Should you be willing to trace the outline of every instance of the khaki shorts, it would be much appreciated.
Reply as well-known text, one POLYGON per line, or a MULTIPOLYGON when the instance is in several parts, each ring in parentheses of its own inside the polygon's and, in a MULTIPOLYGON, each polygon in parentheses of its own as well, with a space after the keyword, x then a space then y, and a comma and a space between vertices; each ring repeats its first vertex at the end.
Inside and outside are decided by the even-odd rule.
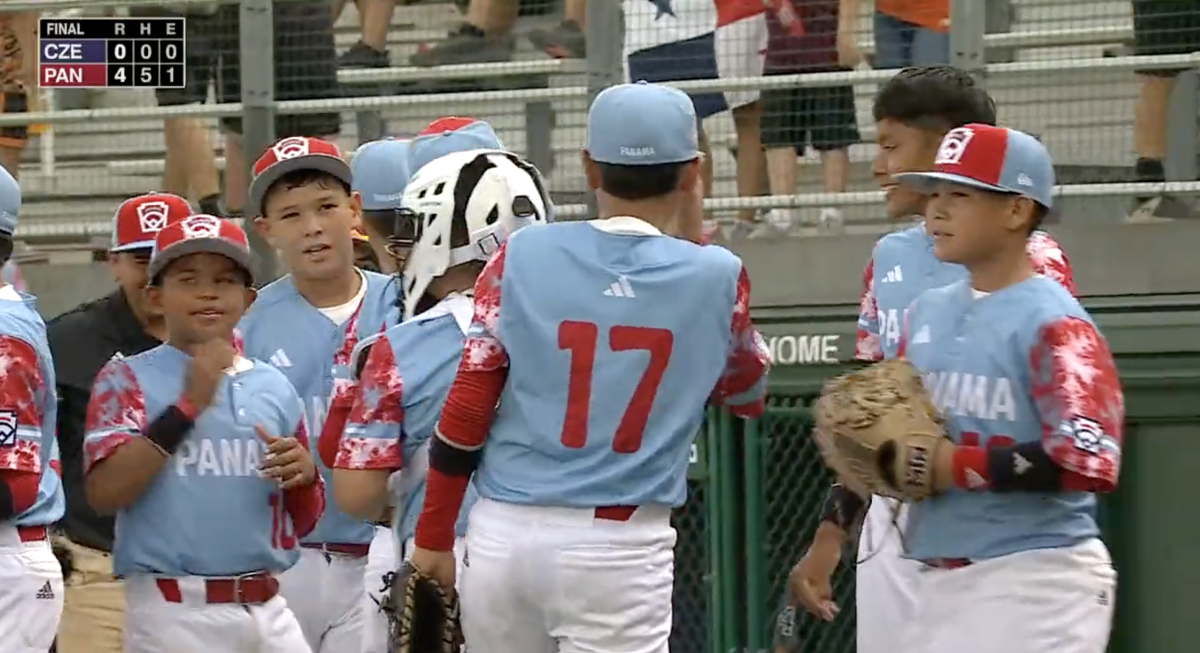
POLYGON ((57 653, 120 653, 123 649, 123 632, 125 601, 122 585, 113 575, 111 555, 72 543, 67 544, 74 557, 75 570, 67 582, 63 615, 58 634, 57 653))

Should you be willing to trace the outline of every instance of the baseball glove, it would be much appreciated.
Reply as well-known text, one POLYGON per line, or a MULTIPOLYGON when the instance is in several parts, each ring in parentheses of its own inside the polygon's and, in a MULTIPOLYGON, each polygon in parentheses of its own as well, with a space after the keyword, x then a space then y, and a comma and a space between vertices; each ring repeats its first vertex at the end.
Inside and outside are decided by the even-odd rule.
POLYGON ((941 419, 929 398, 919 375, 911 364, 902 360, 888 360, 827 381, 815 408, 814 438, 826 463, 849 488, 864 496, 872 494, 909 501, 920 501, 935 494, 934 465, 938 448, 951 442, 945 433, 941 419))
POLYGON ((388 590, 380 607, 389 620, 389 653, 459 653, 463 642, 460 624, 457 597, 445 591, 438 582, 420 572, 417 568, 406 562, 391 576, 388 590))

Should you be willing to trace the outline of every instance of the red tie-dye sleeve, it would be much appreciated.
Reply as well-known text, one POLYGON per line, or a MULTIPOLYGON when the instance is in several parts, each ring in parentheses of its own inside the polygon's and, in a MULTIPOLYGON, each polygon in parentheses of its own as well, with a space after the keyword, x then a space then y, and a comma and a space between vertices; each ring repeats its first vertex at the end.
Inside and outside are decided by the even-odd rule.
POLYGON ((1043 428, 1043 442, 1050 457, 1065 471, 1090 480, 1095 491, 1106 492, 1115 489, 1119 473, 1124 421, 1124 398, 1115 362, 1106 342, 1093 324, 1079 317, 1061 317, 1043 326, 1030 356, 1034 395, 1043 428))
MULTIPOLYGON (((308 485, 289 488, 283 492, 285 509, 292 520, 294 532, 297 537, 305 537, 314 529, 325 509, 324 490, 324 482, 319 472, 314 482, 308 485)), ((300 414, 293 436, 303 449, 309 449, 309 438, 302 414, 303 408, 301 403, 300 414)))
POLYGON ((53 446, 44 441, 43 426, 43 413, 41 399, 47 391, 40 369, 37 352, 29 343, 11 336, 0 336, 0 471, 23 472, 38 474, 42 472, 41 455, 42 446, 53 446))
POLYGON ((767 376, 770 366, 770 353, 762 336, 753 325, 750 318, 751 288, 747 272, 742 268, 739 274, 731 323, 731 342, 725 370, 712 395, 712 403, 726 407, 736 415, 749 418, 761 415, 765 407, 767 376))
POLYGON ((85 469, 89 470, 96 464, 110 456, 118 447, 136 437, 142 437, 146 424, 146 411, 144 397, 136 377, 127 363, 115 359, 104 366, 94 382, 87 412, 84 454, 85 469))
POLYGON ((403 382, 390 342, 384 337, 372 346, 361 374, 352 408, 340 441, 333 467, 340 469, 375 469, 398 470, 403 465, 401 439, 404 416, 403 399, 403 382))
POLYGON ((860 300, 860 310, 857 325, 855 358, 862 361, 875 362, 881 361, 884 357, 881 343, 877 301, 874 288, 873 256, 868 262, 864 270, 860 300))
POLYGON ((1041 231, 1035 231, 1027 241, 1027 253, 1036 272, 1058 282, 1074 296, 1076 292, 1073 277, 1073 272, 1069 259, 1061 246, 1054 237, 1047 232, 1041 231))

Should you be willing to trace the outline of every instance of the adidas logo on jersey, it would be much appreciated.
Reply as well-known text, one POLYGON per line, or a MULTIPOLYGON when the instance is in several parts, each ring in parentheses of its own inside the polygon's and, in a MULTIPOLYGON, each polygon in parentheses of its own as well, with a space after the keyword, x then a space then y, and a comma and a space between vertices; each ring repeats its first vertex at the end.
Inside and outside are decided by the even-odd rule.
POLYGON ((603 295, 612 297, 635 298, 636 295, 629 281, 626 276, 620 275, 616 281, 611 284, 609 288, 604 291, 603 295))
POLYGON ((883 283, 902 282, 903 278, 901 267, 897 264, 892 270, 888 271, 882 280, 883 283))
POLYGON ((273 366, 277 368, 287 368, 292 366, 291 361, 283 350, 279 349, 269 357, 268 362, 273 366))
POLYGON ((929 328, 927 325, 921 327, 913 338, 911 344, 915 345, 920 344, 926 344, 931 341, 931 337, 929 328))
POLYGON ((35 598, 39 600, 51 600, 55 598, 55 594, 50 581, 46 581, 45 583, 37 593, 35 598))

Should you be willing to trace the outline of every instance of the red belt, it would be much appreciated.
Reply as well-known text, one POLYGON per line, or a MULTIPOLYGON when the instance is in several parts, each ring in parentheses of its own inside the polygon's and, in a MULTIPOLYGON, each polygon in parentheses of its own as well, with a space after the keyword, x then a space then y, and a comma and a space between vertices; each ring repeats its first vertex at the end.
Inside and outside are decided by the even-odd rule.
MULTIPOLYGON (((275 597, 279 591, 278 581, 268 573, 256 573, 232 578, 205 579, 205 601, 209 604, 263 604, 275 597)), ((183 599, 178 580, 169 578, 156 579, 156 584, 166 601, 172 603, 182 603, 183 599)))
POLYGON ((43 541, 49 539, 49 533, 47 527, 43 525, 37 526, 21 526, 17 527, 18 536, 20 541, 24 543, 43 541))
POLYGON ((594 515, 596 519, 621 522, 626 522, 630 520, 637 509, 637 506, 607 506, 596 508, 594 515))
POLYGON ((951 570, 964 568, 972 565, 973 561, 966 558, 934 558, 936 559, 921 560, 922 564, 934 568, 951 570))
POLYGON ((301 543, 301 547, 307 549, 320 551, 324 553, 329 553, 343 555, 358 558, 365 557, 369 555, 370 544, 345 544, 335 543, 331 544, 311 543, 301 543))

